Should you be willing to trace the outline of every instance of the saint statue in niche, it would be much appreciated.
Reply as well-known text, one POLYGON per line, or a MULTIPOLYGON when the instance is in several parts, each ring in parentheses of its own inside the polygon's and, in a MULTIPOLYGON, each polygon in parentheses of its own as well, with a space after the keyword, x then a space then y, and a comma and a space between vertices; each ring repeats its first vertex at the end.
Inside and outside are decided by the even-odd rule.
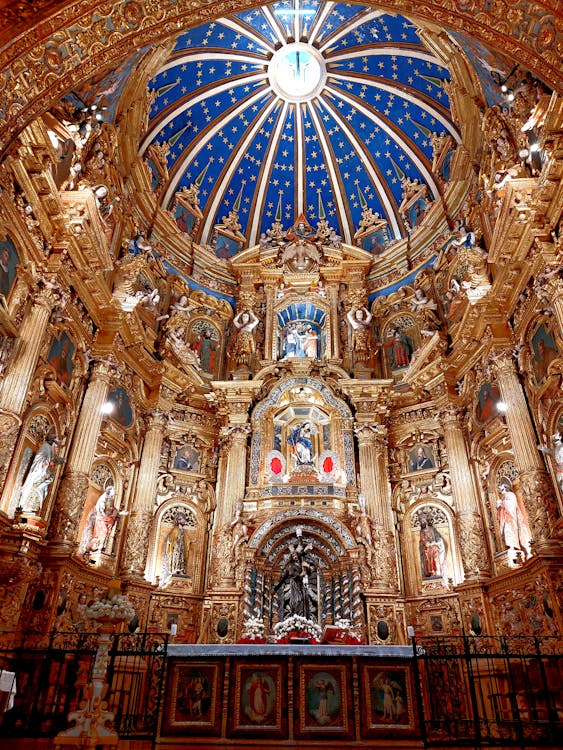
POLYGON ((444 539, 433 524, 433 520, 425 514, 421 514, 420 519, 420 529, 419 546, 422 574, 423 579, 436 578, 442 578, 445 572, 446 554, 446 549, 444 539))
POLYGON ((174 522, 172 527, 165 537, 161 569, 161 579, 164 584, 174 576, 186 576, 191 542, 187 534, 187 530, 191 524, 189 523, 187 515, 183 511, 178 510, 175 515, 174 522))
MULTIPOLYGON (((59 442, 55 434, 50 433, 33 456, 31 463, 23 481, 18 504, 24 512, 40 513, 42 506, 54 477, 54 467, 55 461, 54 452, 59 442)), ((23 475, 25 470, 20 467, 23 475)))

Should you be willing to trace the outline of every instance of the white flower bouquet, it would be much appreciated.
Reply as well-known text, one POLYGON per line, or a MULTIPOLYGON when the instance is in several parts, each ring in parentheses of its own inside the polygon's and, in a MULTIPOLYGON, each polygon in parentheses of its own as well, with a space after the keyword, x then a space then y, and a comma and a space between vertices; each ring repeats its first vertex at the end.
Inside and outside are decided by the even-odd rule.
POLYGON ((125 621, 130 622, 135 616, 135 611, 133 606, 127 597, 116 593, 115 595, 102 598, 95 601, 86 609, 86 616, 90 619, 103 622, 106 621, 125 621))
POLYGON ((244 624, 244 629, 241 638, 241 642, 264 642, 264 624, 263 620, 257 617, 249 617, 244 624))
POLYGON ((320 640, 322 632, 321 627, 313 621, 299 615, 292 615, 274 626, 274 634, 277 642, 289 642, 290 638, 294 637, 303 638, 309 638, 317 642, 320 640))

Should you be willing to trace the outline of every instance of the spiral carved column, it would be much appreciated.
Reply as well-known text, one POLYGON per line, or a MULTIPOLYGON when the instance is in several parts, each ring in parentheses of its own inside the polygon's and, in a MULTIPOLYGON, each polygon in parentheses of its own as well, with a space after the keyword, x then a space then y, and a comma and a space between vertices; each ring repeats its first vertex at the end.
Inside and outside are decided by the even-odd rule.
POLYGON ((485 533, 481 518, 478 493, 473 472, 470 465, 470 461, 459 412, 450 406, 442 409, 440 416, 448 455, 453 497, 457 513, 458 531, 462 561, 466 578, 471 579, 490 572, 490 561, 485 539, 485 533))
POLYGON ((555 546, 560 547, 554 540, 558 520, 555 500, 550 481, 538 449, 536 436, 524 394, 511 353, 506 351, 493 362, 501 396, 506 405, 506 419, 511 439, 516 465, 518 469, 522 496, 527 513, 532 535, 533 550, 537 552, 555 546))
POLYGON ((124 552, 123 573, 136 576, 142 577, 145 571, 153 516, 153 508, 156 495, 160 457, 167 417, 163 412, 155 411, 148 416, 147 427, 144 440, 132 509, 127 531, 127 542, 124 552))
POLYGON ((60 485, 50 526, 49 536, 53 543, 67 550, 76 546, 76 539, 88 488, 90 471, 96 448, 103 417, 102 406, 107 398, 113 370, 112 364, 104 361, 95 362, 83 401, 68 457, 64 475, 60 485))

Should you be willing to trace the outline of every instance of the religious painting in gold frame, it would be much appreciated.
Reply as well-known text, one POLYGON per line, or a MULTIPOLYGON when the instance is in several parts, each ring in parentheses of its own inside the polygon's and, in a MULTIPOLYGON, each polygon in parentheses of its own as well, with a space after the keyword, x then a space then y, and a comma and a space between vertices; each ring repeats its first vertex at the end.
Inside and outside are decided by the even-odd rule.
POLYGON ((163 737, 174 735, 195 736, 219 736, 221 732, 221 717, 223 674, 223 665, 221 660, 200 662, 194 661, 172 661, 167 682, 167 689, 163 704, 165 707, 161 731, 163 737))
POLYGON ((350 713, 352 704, 349 688, 351 681, 351 663, 328 664, 322 666, 309 662, 299 662, 297 666, 297 690, 295 736, 302 739, 311 739, 319 737, 345 739, 351 738, 353 723, 350 713))
POLYGON ((285 667, 279 663, 269 663, 262 660, 255 663, 246 661, 234 663, 231 682, 234 686, 234 699, 231 703, 229 721, 229 734, 235 736, 242 733, 246 736, 283 739, 287 737, 287 707, 285 703, 285 691, 282 691, 282 685, 286 684, 285 667))
POLYGON ((414 736, 418 729, 418 714, 414 699, 412 671, 410 667, 362 664, 360 674, 361 698, 360 702, 362 737, 388 736, 399 737, 414 736))

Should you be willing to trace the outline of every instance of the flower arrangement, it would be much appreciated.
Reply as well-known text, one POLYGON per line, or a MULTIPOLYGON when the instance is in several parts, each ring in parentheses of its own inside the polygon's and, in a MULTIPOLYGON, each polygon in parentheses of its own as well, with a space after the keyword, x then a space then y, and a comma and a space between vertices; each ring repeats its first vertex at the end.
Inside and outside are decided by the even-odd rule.
POLYGON ((85 614, 90 619, 100 621, 125 621, 130 622, 135 617, 136 613, 134 607, 126 596, 118 594, 109 594, 105 597, 94 601, 86 610, 85 614))
POLYGON ((244 624, 244 629, 240 639, 239 638, 239 643, 265 643, 264 630, 264 625, 263 620, 257 617, 249 617, 244 624))
POLYGON ((318 624, 300 615, 292 615, 274 626, 274 635, 278 643, 289 643, 292 638, 309 638, 311 643, 319 643, 322 631, 318 624))

